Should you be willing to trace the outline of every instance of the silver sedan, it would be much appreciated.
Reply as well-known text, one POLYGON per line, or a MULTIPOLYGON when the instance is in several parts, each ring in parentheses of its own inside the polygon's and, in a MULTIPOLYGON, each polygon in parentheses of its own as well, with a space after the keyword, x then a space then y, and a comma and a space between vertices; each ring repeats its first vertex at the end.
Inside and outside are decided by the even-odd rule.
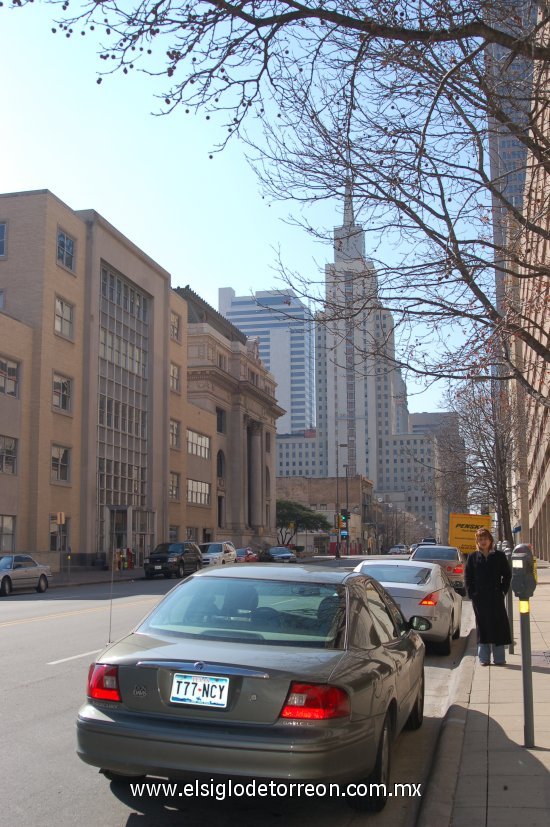
POLYGON ((49 566, 38 563, 29 555, 21 554, 0 556, 0 595, 8 596, 15 589, 34 589, 41 594, 47 590, 52 574, 49 566))
POLYGON ((359 809, 379 811, 384 806, 389 782, 391 743, 404 726, 415 730, 422 724, 424 695, 424 644, 415 629, 427 629, 430 622, 417 618, 407 622, 391 598, 375 580, 343 570, 326 570, 276 564, 269 566, 218 567, 195 574, 174 588, 133 632, 104 651, 89 671, 86 703, 79 710, 77 722, 77 753, 83 761, 100 768, 112 780, 147 775, 193 779, 229 778, 308 782, 366 782, 363 794, 345 800, 359 809))
POLYGON ((406 618, 416 615, 424 617, 430 621, 431 629, 421 633, 425 641, 429 641, 438 654, 447 655, 451 652, 452 639, 459 638, 462 612, 462 598, 453 587, 446 573, 438 563, 408 560, 393 559, 367 560, 357 566, 354 571, 375 577, 393 597, 406 618))

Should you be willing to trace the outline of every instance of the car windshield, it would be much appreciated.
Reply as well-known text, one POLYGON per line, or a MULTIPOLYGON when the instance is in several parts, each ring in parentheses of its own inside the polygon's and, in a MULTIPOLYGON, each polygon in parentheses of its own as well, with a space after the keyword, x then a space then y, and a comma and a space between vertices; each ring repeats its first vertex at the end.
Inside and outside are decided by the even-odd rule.
POLYGON ((381 582, 403 583, 420 585, 424 584, 429 580, 431 569, 423 567, 413 566, 369 565, 368 563, 361 566, 361 573, 369 575, 381 582))
POLYGON ((427 561, 434 560, 457 560, 457 551, 453 548, 444 548, 435 546, 433 547, 424 547, 415 549, 414 559, 427 561))
POLYGON ((0 558, 0 570, 12 569, 13 560, 13 556, 5 556, 0 558))
POLYGON ((345 622, 345 590, 343 586, 333 584, 257 579, 194 577, 183 583, 166 597, 138 629, 139 633, 204 639, 234 641, 240 644, 267 644, 275 646, 340 649, 343 645, 345 622))
POLYGON ((198 546, 203 554, 218 554, 222 552, 223 548, 222 544, 203 544, 198 546))

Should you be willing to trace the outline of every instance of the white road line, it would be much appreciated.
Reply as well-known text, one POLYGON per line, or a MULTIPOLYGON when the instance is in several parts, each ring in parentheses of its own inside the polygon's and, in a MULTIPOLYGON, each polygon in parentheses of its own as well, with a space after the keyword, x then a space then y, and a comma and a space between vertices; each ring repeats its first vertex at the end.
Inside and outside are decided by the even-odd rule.
POLYGON ((95 654, 103 650, 99 649, 88 652, 61 659, 47 663, 47 665, 56 665, 77 659, 85 657, 95 654))

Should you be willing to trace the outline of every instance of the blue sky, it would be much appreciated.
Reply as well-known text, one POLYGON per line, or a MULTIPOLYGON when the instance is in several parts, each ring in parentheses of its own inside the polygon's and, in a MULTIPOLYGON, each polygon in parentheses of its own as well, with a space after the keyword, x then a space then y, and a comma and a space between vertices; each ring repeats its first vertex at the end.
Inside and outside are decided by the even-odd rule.
MULTIPOLYGON (((188 285, 217 309, 219 287, 231 286, 240 295, 283 286, 275 269, 276 248, 289 268, 318 281, 325 262, 332 260, 332 250, 308 237, 302 229, 284 223, 291 205, 269 203, 262 197, 257 179, 245 160, 242 146, 236 142, 210 160, 209 152, 220 136, 211 120, 177 111, 166 118, 153 116, 161 88, 158 81, 141 74, 111 76, 98 85, 96 72, 105 67, 97 56, 98 43, 89 36, 68 38, 51 32, 55 7, 38 3, 20 10, 0 7, 0 74, 2 78, 2 118, 0 126, 1 192, 49 189, 74 209, 94 208, 170 273, 173 286, 188 285)), ((410 411, 437 410, 439 392, 433 389, 424 393, 408 379, 410 411)), ((335 202, 309 218, 333 227, 342 223, 342 204, 335 202)))

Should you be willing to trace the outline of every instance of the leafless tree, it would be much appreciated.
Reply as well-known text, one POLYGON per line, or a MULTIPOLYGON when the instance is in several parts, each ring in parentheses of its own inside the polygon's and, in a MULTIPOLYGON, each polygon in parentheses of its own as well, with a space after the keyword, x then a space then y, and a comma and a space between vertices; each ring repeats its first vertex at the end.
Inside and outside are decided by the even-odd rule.
MULTIPOLYGON (((518 233, 545 244, 550 234, 543 217, 549 210, 550 186, 542 189, 537 211, 524 212, 491 169, 491 136, 508 134, 526 154, 531 171, 535 166, 545 177, 550 170, 548 130, 540 125, 550 97, 543 70, 550 58, 546 29, 550 8, 542 0, 538 17, 517 14, 512 0, 199 0, 135 0, 121 6, 114 0, 63 0, 59 29, 67 36, 102 29, 104 73, 142 71, 159 76, 163 113, 180 106, 224 123, 216 148, 221 150, 232 135, 243 137, 268 196, 305 205, 341 196, 348 181, 352 185, 357 218, 367 231, 367 247, 378 274, 378 285, 356 275, 352 293, 337 290, 327 303, 323 283, 286 272, 283 278, 302 296, 313 300, 327 322, 388 308, 393 313, 399 366, 428 377, 493 381, 515 377, 538 403, 550 406, 538 380, 550 361, 547 336, 548 314, 523 303, 520 307, 495 293, 495 270, 538 284, 548 280, 549 270, 544 260, 535 263, 515 237, 496 242, 491 228, 494 204, 514 221, 518 233), (511 354, 513 340, 519 338, 534 358, 539 375, 520 369, 511 354)), ((311 222, 303 224, 309 233, 329 237, 311 222)))
POLYGON ((504 539, 513 544, 511 517, 512 505, 509 484, 510 471, 514 458, 514 439, 518 428, 525 427, 525 423, 517 421, 518 413, 511 403, 505 383, 492 388, 475 381, 468 381, 452 388, 447 394, 446 406, 458 416, 461 449, 452 433, 446 436, 445 431, 437 435, 441 453, 448 458, 449 465, 441 468, 442 485, 452 485, 452 474, 447 473, 455 463, 463 458, 468 488, 468 505, 475 510, 485 506, 497 512, 499 539, 504 539))

